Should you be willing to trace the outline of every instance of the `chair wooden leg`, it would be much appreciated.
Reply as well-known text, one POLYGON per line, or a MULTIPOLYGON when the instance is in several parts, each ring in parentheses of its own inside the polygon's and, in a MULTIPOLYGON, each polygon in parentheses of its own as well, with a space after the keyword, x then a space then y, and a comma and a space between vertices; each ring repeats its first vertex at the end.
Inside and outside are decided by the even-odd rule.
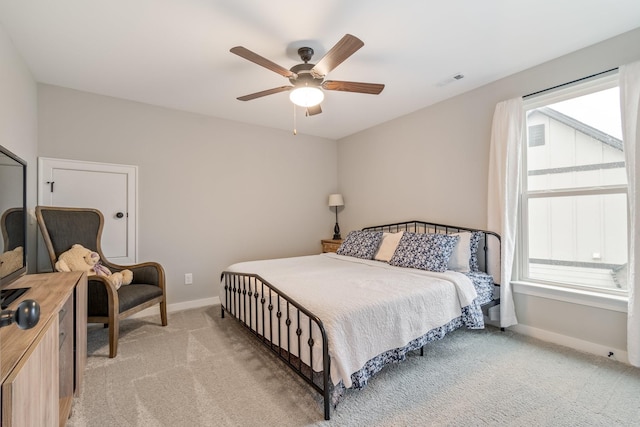
POLYGON ((119 334, 119 320, 118 316, 113 316, 109 322, 109 357, 112 358, 116 357, 117 353, 118 342, 119 334))
POLYGON ((160 308, 161 322, 162 326, 166 326, 168 323, 167 318, 167 314, 166 301, 163 300, 160 304, 160 308))

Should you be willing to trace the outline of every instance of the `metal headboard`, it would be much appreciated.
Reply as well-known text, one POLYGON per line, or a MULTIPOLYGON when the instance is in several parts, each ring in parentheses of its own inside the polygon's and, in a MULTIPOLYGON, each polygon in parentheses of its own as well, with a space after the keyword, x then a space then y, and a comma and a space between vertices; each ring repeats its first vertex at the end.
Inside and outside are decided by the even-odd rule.
POLYGON ((481 233, 481 238, 478 247, 478 264, 480 269, 493 276, 495 285, 499 285, 501 282, 500 272, 501 246, 500 236, 495 232, 461 226, 456 226, 433 223, 423 221, 413 220, 402 222, 366 227, 362 230, 369 231, 398 232, 403 231, 418 233, 436 233, 449 234, 467 231, 481 233))

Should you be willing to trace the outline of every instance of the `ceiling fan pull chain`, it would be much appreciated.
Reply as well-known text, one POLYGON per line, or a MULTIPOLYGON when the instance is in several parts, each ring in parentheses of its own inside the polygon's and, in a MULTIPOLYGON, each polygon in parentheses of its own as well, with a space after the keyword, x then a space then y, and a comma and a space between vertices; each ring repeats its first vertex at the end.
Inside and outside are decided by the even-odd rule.
POLYGON ((293 129, 293 135, 297 135, 297 131, 296 126, 297 122, 296 121, 296 106, 297 105, 293 104, 293 120, 294 124, 293 129))

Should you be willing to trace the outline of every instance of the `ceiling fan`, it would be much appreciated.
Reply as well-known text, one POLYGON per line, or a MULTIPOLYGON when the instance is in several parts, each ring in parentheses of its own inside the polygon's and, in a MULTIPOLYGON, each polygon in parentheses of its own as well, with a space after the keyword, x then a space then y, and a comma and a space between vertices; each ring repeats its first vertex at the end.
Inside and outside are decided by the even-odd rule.
POLYGON ((352 92, 378 95, 384 88, 384 84, 329 80, 324 80, 327 74, 353 54, 365 44, 353 35, 347 34, 330 49, 322 59, 314 65, 309 63, 314 53, 313 49, 309 47, 302 47, 298 49, 298 53, 304 63, 299 64, 287 69, 241 46, 233 47, 230 52, 288 78, 291 85, 273 88, 236 98, 242 101, 247 101, 269 95, 287 91, 291 91, 290 98, 294 104, 307 108, 307 115, 314 115, 322 112, 320 104, 324 98, 323 90, 352 92))

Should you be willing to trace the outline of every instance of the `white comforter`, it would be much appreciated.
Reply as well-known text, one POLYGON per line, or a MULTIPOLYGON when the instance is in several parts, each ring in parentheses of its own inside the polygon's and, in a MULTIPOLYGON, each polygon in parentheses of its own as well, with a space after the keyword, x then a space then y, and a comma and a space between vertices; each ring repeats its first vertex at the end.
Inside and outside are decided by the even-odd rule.
MULTIPOLYGON (((465 275, 450 271, 439 273, 389 266, 388 264, 328 253, 321 255, 237 263, 229 267, 229 271, 257 274, 305 307, 321 319, 327 333, 331 363, 330 369, 332 382, 337 385, 341 380, 347 388, 351 386, 351 374, 361 369, 368 360, 386 351, 403 346, 431 330, 461 316, 461 308, 469 305, 477 295, 473 285, 465 275)), ((312 367, 317 371, 322 370, 321 357, 314 352, 312 367)))

